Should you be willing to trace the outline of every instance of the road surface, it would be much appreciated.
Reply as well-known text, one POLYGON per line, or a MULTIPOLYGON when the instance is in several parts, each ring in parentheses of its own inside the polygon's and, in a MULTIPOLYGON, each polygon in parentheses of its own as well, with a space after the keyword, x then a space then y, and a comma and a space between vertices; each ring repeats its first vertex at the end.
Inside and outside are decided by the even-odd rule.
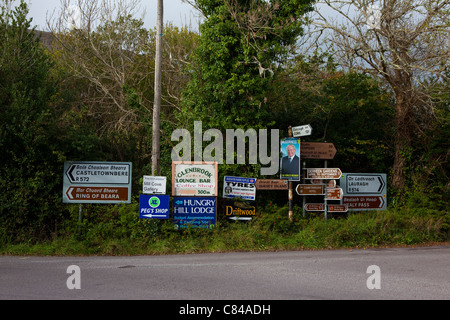
POLYGON ((16 300, 53 299, 57 300, 76 299, 199 300, 319 300, 348 299, 357 300, 450 299, 450 246, 436 246, 434 247, 366 249, 284 252, 230 253, 154 256, 118 257, 36 257, 0 256, 0 300, 16 300))

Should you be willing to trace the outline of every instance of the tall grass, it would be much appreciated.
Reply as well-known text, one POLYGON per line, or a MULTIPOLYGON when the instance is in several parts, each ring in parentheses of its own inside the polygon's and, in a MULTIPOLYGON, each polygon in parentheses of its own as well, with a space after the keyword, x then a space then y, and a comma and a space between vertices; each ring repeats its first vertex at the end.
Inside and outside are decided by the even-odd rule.
POLYGON ((1 254, 36 255, 142 255, 242 251, 358 248, 398 245, 408 245, 432 242, 444 242, 450 240, 450 215, 447 210, 439 211, 430 209, 402 207, 390 209, 386 211, 370 211, 336 215, 325 220, 322 214, 307 214, 305 218, 300 208, 294 207, 294 221, 288 221, 288 208, 269 205, 259 210, 259 214, 250 222, 233 222, 220 217, 217 226, 211 230, 197 229, 176 230, 171 221, 138 219, 138 204, 134 203, 132 205, 114 206, 103 212, 86 212, 81 227, 77 220, 77 208, 74 208, 71 216, 53 239, 38 243, 32 242, 15 244, 3 243, 0 248, 1 254))

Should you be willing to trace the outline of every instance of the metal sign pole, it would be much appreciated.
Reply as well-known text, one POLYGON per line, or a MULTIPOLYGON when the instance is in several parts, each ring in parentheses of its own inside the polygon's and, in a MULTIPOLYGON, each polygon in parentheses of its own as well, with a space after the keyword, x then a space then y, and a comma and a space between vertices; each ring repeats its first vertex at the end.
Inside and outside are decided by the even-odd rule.
POLYGON ((79 206, 78 219, 78 236, 82 235, 81 234, 81 230, 82 218, 82 205, 80 202, 79 206))
MULTIPOLYGON (((327 220, 327 200, 328 184, 328 180, 324 180, 325 185, 325 189, 324 204, 324 210, 325 220, 327 220)), ((327 161, 329 160, 325 160, 324 166, 326 169, 328 164, 327 161)))
MULTIPOLYGON (((289 180, 288 201, 289 199, 289 219, 292 223, 293 219, 293 184, 291 180, 289 180)), ((289 126, 288 129, 288 136, 289 138, 293 137, 292 126, 289 126)))
MULTIPOLYGON (((305 217, 306 216, 305 211, 306 199, 306 195, 305 195, 301 198, 303 198, 303 206, 302 204, 303 212, 303 217, 305 217)), ((304 160, 303 165, 303 183, 305 183, 306 179, 305 181, 306 173, 306 163, 304 160)))

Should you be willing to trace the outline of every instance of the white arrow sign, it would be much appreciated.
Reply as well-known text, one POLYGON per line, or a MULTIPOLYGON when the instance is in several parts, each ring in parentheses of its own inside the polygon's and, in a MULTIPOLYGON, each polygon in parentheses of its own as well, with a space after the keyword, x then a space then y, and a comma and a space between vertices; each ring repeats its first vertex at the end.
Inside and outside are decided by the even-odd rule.
POLYGON ((67 170, 66 173, 69 183, 98 184, 129 184, 131 175, 131 165, 127 163, 122 163, 80 162, 78 163, 72 163, 67 170))
POLYGON ((347 194, 380 194, 384 193, 386 185, 385 178, 385 174, 346 174, 346 190, 347 194))
POLYGON ((145 214, 147 215, 142 215, 143 217, 152 218, 165 218, 168 216, 166 215, 159 215, 149 214, 145 214))
POLYGON ((308 124, 308 125, 293 127, 292 130, 293 137, 298 137, 307 136, 311 135, 312 131, 312 127, 308 124))

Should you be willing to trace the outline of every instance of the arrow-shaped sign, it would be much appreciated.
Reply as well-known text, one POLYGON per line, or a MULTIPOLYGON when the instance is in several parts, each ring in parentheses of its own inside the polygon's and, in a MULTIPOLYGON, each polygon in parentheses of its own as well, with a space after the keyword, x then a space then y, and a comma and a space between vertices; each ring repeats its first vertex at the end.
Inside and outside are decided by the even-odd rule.
POLYGON ((324 193, 325 185, 321 184, 300 184, 296 186, 296 191, 298 195, 324 195, 324 193))
POLYGON ((386 210, 386 199, 382 196, 344 196, 342 203, 348 206, 349 209, 358 211, 369 210, 386 210))
POLYGON ((141 215, 142 217, 151 218, 167 218, 167 215, 160 215, 148 214, 144 214, 146 215, 141 215))
POLYGON ((312 127, 308 124, 309 125, 305 125, 294 127, 293 126, 292 131, 293 137, 298 137, 307 136, 311 135, 312 131, 312 127))
POLYGON ((121 184, 129 184, 131 176, 131 164, 125 163, 89 162, 79 162, 71 164, 65 172, 70 184, 121 184))
POLYGON ((338 179, 342 176, 342 171, 338 168, 308 168, 307 170, 307 174, 306 179, 338 179))
POLYGON ((69 188, 66 193, 69 199, 72 200, 74 199, 74 195, 73 197, 72 193, 75 188, 73 187, 69 187, 69 188))
POLYGON ((255 186, 257 190, 288 190, 289 188, 288 180, 284 179, 257 179, 255 183, 255 186))
POLYGON ((116 201, 120 202, 127 201, 129 198, 128 188, 124 187, 108 187, 76 186, 70 186, 66 192, 67 199, 70 201, 79 201, 88 203, 92 203, 110 201, 116 201))
POLYGON ((350 195, 351 194, 372 194, 374 195, 384 193, 385 187, 386 187, 386 183, 383 175, 379 174, 346 174, 346 194, 350 195))
POLYGON ((325 211, 324 208, 324 204, 320 203, 306 203, 304 207, 304 210, 307 211, 325 211))
POLYGON ((341 200, 343 196, 343 190, 340 188, 327 188, 327 191, 326 200, 341 200))
POLYGON ((333 143, 313 142, 301 142, 300 154, 302 159, 320 159, 329 160, 334 159, 335 155, 336 155, 337 151, 333 143))
POLYGON ((344 212, 342 213, 348 212, 348 206, 346 205, 337 204, 335 205, 328 205, 328 212, 344 212))
POLYGON ((70 181, 72 182, 76 180, 75 179, 73 175, 73 172, 76 166, 75 165, 71 165, 69 168, 69 170, 67 172, 67 176, 68 176, 70 181))

